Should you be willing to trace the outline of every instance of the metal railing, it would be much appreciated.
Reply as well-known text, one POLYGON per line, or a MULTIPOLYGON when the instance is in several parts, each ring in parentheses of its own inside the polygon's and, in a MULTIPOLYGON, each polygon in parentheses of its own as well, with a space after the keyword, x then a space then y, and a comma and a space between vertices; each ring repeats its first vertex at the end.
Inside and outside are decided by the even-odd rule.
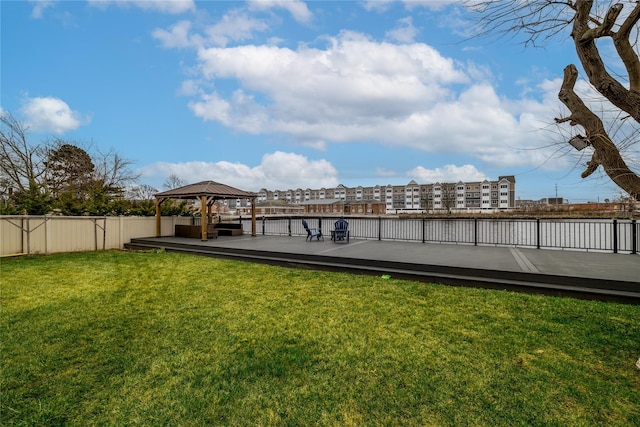
MULTIPOLYGON (((356 217, 347 217, 351 238, 375 240, 408 241, 478 245, 527 247, 542 249, 560 249, 603 252, 638 254, 640 243, 640 224, 634 219, 532 219, 438 218, 356 217)), ((278 235, 303 236, 307 234, 302 225, 301 216, 274 216, 257 218, 257 233, 263 235, 278 235)), ((310 227, 325 230, 326 235, 338 217, 318 217, 304 216, 310 227)), ((245 233, 251 233, 251 221, 241 217, 236 220, 242 223, 245 233)))

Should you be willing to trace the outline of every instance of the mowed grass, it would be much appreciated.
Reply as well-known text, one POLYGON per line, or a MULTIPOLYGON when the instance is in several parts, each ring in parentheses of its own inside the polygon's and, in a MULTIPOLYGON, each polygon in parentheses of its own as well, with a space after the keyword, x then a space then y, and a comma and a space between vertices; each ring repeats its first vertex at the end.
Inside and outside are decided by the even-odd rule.
POLYGON ((1 419, 0 425, 89 425, 378 426, 623 426, 640 425, 640 372, 633 366, 640 355, 640 306, 442 286, 377 277, 293 269, 171 253, 110 251, 1 259, 1 419))

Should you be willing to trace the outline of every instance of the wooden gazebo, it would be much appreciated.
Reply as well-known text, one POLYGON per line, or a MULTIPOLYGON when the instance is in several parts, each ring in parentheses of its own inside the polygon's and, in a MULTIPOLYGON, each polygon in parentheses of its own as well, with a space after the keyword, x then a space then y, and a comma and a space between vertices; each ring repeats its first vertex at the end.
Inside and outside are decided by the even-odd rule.
POLYGON ((161 237, 161 204, 168 199, 199 199, 201 206, 201 232, 202 240, 207 240, 207 226, 212 220, 212 209, 213 205, 217 200, 236 199, 249 199, 251 203, 252 236, 256 236, 256 223, 255 210, 257 194, 252 192, 241 190, 227 185, 212 181, 204 181, 155 194, 156 200, 156 236, 161 237))

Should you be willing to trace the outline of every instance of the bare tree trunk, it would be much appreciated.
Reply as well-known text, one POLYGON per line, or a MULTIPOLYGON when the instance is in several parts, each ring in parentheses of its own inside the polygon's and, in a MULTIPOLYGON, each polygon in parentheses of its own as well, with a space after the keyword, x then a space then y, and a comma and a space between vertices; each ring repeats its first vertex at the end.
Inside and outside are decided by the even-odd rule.
POLYGON ((579 125, 583 127, 594 150, 593 157, 581 177, 585 178, 595 171, 600 164, 609 177, 622 189, 638 201, 640 197, 640 177, 633 172, 626 164, 618 148, 610 138, 600 118, 589 109, 575 92, 574 88, 578 75, 577 68, 573 64, 565 67, 563 83, 559 93, 559 98, 567 107, 571 113, 569 117, 555 119, 559 123, 570 121, 571 126, 579 125))
MULTIPOLYGON (((616 32, 612 30, 623 8, 622 4, 613 4, 601 21, 596 21, 592 14, 593 0, 577 0, 573 6, 575 14, 571 36, 573 38, 577 54, 591 84, 614 105, 630 115, 628 117, 640 123, 640 60, 634 50, 629 38, 632 30, 640 18, 640 3, 639 1, 616 32), (613 41, 617 51, 628 73, 630 86, 628 89, 608 73, 604 62, 596 45, 596 39, 609 36, 613 41)), ((583 178, 588 177, 601 165, 609 177, 622 189, 638 201, 640 194, 640 177, 628 167, 621 155, 620 150, 609 135, 599 117, 591 111, 575 93, 574 88, 578 73, 575 65, 570 65, 565 68, 563 85, 559 93, 560 100, 568 107, 572 115, 563 119, 556 119, 557 123, 569 121, 572 126, 579 125, 583 127, 594 150, 593 156, 582 175, 583 178)))

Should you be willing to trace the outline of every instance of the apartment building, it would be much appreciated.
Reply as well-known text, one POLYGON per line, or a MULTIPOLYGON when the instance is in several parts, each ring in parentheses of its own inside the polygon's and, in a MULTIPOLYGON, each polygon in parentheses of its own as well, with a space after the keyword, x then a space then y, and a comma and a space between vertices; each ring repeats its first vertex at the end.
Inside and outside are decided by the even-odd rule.
MULTIPOLYGON (((471 212, 494 211, 514 209, 516 204, 515 187, 515 176, 501 176, 495 181, 486 180, 475 182, 467 182, 419 184, 412 180, 407 185, 393 185, 366 187, 347 187, 341 184, 334 188, 273 190, 261 189, 258 193, 257 202, 284 201, 293 204, 302 204, 307 206, 307 212, 327 211, 319 206, 340 206, 347 207, 350 213, 377 214, 383 213, 382 203, 387 213, 426 211, 439 213, 448 212, 471 212)), ((340 207, 331 207, 332 212, 340 207)))

